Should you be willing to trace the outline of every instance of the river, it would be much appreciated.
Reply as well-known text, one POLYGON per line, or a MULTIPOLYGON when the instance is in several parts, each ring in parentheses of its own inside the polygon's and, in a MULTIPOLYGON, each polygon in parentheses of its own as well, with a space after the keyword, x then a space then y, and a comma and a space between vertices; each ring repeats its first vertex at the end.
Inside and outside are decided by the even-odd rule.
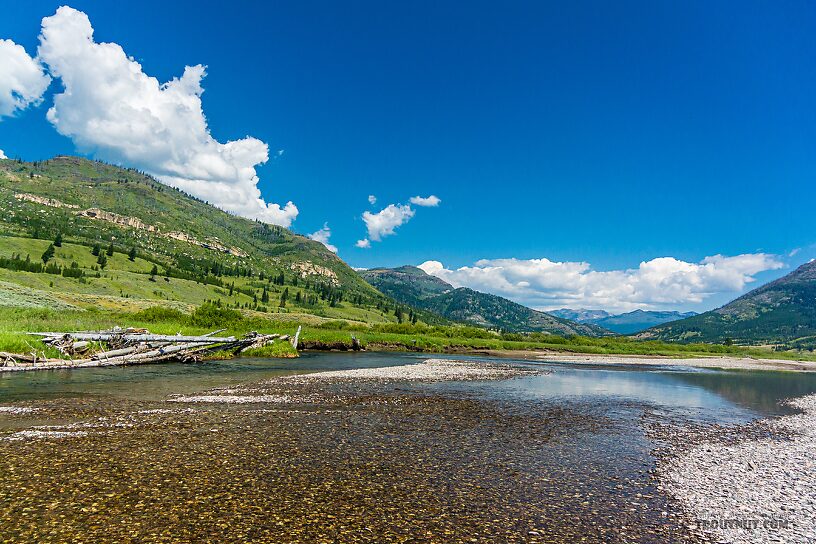
POLYGON ((191 365, 174 364, 6 374, 0 380, 0 458, 0 533, 11 541, 270 542, 421 542, 509 541, 514 542, 639 542, 694 541, 680 521, 682 515, 651 479, 656 443, 648 431, 654 421, 730 425, 791 412, 779 401, 816 392, 815 374, 656 367, 560 364, 457 356, 456 360, 499 365, 524 370, 510 379, 425 381, 361 380, 287 382, 275 378, 342 369, 399 367, 428 360, 428 355, 385 353, 323 353, 287 360, 245 358, 191 365), (215 388, 222 396, 236 390, 255 393, 262 402, 168 402, 173 396, 198 396, 215 388))

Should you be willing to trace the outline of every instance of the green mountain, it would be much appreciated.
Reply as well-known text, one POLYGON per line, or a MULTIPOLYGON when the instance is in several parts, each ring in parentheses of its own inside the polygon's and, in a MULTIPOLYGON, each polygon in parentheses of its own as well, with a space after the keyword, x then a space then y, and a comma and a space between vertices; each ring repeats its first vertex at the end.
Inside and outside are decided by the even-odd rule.
POLYGON ((611 334, 600 327, 590 324, 580 324, 529 308, 498 296, 482 293, 466 288, 455 288, 446 282, 414 266, 404 266, 394 269, 380 268, 361 271, 360 275, 381 292, 402 303, 433 312, 448 319, 478 326, 516 332, 527 331, 539 331, 562 335, 601 336, 611 334))
POLYGON ((250 312, 312 315, 370 322, 393 321, 396 303, 375 290, 324 245, 283 228, 233 216, 139 172, 75 157, 59 157, 34 163, 0 159, 0 305, 128 309, 137 309, 158 305, 187 309, 209 299, 250 312), (41 257, 59 236, 62 243, 53 248, 53 256, 45 262, 41 257))
POLYGON ((689 318, 652 328, 640 334, 640 338, 695 342, 724 342, 729 340, 741 344, 760 344, 764 343, 779 344, 789 347, 814 347, 816 335, 816 261, 801 266, 791 273, 783 277, 747 293, 721 308, 689 318))

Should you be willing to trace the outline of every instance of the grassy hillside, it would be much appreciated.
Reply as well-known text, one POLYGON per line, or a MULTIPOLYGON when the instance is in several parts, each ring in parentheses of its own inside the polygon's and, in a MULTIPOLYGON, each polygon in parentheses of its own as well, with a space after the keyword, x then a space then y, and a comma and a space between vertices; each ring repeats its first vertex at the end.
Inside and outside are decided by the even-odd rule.
POLYGON ((397 304, 362 280, 353 270, 321 244, 277 227, 231 215, 135 171, 74 157, 60 157, 34 164, 0 159, 0 305, 22 307, 46 307, 132 311, 156 305, 188 311, 208 300, 252 314, 257 313, 293 319, 300 315, 374 323, 397 321, 397 304), (63 245, 54 248, 54 255, 44 264, 40 257, 60 235, 63 245), (101 264, 93 246, 99 246, 107 261, 101 264))
POLYGON ((534 310, 501 297, 464 288, 456 288, 436 277, 429 275, 419 268, 408 266, 392 269, 373 269, 360 272, 361 276, 379 290, 400 302, 430 311, 449 319, 482 327, 514 332, 523 331, 536 331, 564 335, 604 336, 611 333, 595 325, 576 323, 534 310))
POLYGON ((653 328, 640 334, 641 338, 691 342, 733 342, 743 344, 773 344, 782 349, 792 348, 812 350, 816 343, 816 261, 805 264, 786 276, 752 291, 718 309, 689 318, 653 328))

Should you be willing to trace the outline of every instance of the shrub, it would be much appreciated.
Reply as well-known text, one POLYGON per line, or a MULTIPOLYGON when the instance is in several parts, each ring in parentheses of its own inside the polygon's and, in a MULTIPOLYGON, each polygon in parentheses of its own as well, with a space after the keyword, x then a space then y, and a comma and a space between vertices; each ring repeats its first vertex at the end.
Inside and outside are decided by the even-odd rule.
POLYGON ((223 327, 240 323, 243 319, 242 315, 237 311, 232 309, 222 307, 211 302, 206 302, 195 310, 189 319, 190 325, 201 327, 223 327))
POLYGON ((155 306, 140 311, 133 314, 133 318, 136 320, 146 322, 183 322, 187 320, 188 316, 182 312, 176 309, 168 308, 159 306, 155 306))

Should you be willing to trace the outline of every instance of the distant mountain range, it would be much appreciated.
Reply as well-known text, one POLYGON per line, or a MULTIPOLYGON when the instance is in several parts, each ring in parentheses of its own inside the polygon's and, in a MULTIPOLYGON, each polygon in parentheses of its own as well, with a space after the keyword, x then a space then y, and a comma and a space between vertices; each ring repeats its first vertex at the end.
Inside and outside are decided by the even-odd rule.
POLYGON ((633 334, 655 326, 698 315, 694 312, 681 313, 676 311, 654 311, 636 310, 632 312, 614 315, 603 310, 569 309, 563 309, 549 312, 553 315, 581 323, 589 323, 594 324, 619 334, 633 334))
POLYGON ((710 342, 722 342, 731 341, 748 344, 767 343, 785 344, 789 347, 811 348, 816 346, 816 262, 809 262, 783 277, 751 291, 720 308, 696 316, 649 329, 640 334, 639 338, 675 341, 710 342))
POLYGON ((573 309, 565 308, 548 312, 552 315, 581 323, 588 322, 609 317, 613 315, 603 310, 573 309))
POLYGON ((444 281, 412 265, 392 269, 382 268, 359 271, 362 277, 381 292, 404 304, 432 312, 445 318, 478 326, 515 332, 524 331, 538 331, 561 335, 605 336, 611 332, 591 323, 579 323, 534 310, 501 297, 464 288, 456 288, 444 281))

